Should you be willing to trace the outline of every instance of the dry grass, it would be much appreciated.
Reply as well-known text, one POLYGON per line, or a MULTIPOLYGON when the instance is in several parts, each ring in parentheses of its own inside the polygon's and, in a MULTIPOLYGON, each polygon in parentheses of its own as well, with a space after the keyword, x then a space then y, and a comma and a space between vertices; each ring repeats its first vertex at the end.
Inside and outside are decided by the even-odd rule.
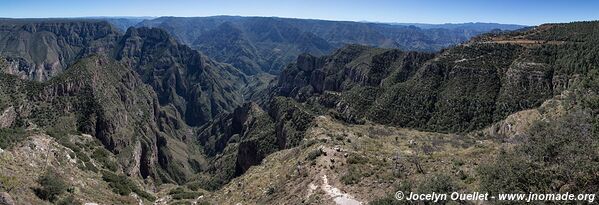
POLYGON ((328 117, 320 116, 315 121, 318 125, 308 131, 301 146, 277 152, 267 157, 261 165, 252 167, 246 174, 235 179, 221 190, 207 195, 206 199, 216 204, 334 204, 333 199, 322 190, 323 178, 325 174, 330 185, 362 202, 367 202, 384 197, 395 190, 399 184, 408 181, 418 182, 436 173, 445 173, 451 175, 462 189, 475 190, 476 186, 474 169, 482 160, 491 158, 501 145, 490 140, 478 140, 471 137, 427 132, 376 125, 348 125, 337 122, 328 117), (323 154, 317 157, 309 157, 316 150, 322 150, 323 154))
POLYGON ((27 137, 29 138, 16 146, 0 154, 0 175, 5 176, 13 176, 17 179, 15 188, 9 193, 15 200, 19 204, 46 204, 49 202, 43 201, 36 196, 32 188, 40 187, 37 180, 45 171, 51 169, 56 170, 72 189, 72 195, 80 202, 90 202, 112 204, 137 204, 136 200, 128 196, 119 196, 113 193, 106 182, 102 181, 100 174, 89 171, 84 171, 78 168, 79 160, 70 156, 74 156, 73 151, 59 144, 52 138, 46 135, 39 134, 27 137))

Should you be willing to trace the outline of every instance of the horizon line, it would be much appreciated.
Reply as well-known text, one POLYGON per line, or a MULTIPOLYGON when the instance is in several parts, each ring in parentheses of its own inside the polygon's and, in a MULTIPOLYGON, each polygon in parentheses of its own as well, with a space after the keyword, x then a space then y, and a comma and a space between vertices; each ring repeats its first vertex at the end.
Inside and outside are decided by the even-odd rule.
POLYGON ((343 20, 327 19, 309 18, 293 17, 273 16, 251 15, 232 15, 225 14, 221 15, 195 16, 175 16, 171 15, 151 16, 140 16, 130 15, 119 16, 101 15, 79 16, 48 17, 8 17, 0 16, 0 19, 65 19, 98 18, 138 18, 153 19, 166 17, 183 18, 198 18, 221 17, 255 17, 274 18, 289 19, 312 20, 328 21, 339 22, 347 22, 366 23, 389 24, 403 24, 414 25, 418 24, 427 25, 443 25, 470 24, 468 23, 477 24, 493 24, 510 25, 530 27, 531 26, 536 26, 544 24, 561 23, 568 23, 575 22, 588 21, 589 20, 584 20, 565 22, 546 22, 541 24, 533 25, 510 23, 488 22, 475 21, 463 22, 448 22, 440 23, 418 22, 394 22, 380 21, 358 20, 343 20))

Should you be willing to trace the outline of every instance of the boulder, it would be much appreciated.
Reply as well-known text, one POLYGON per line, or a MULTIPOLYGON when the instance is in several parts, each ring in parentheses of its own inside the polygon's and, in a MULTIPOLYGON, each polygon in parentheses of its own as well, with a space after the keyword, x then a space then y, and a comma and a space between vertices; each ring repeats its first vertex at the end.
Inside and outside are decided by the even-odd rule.
POLYGON ((11 127, 15 120, 16 120, 17 114, 14 108, 12 106, 3 111, 3 112, 0 116, 0 128, 6 128, 11 127))
POLYGON ((0 205, 15 205, 15 203, 11 196, 8 193, 4 192, 0 192, 0 205))

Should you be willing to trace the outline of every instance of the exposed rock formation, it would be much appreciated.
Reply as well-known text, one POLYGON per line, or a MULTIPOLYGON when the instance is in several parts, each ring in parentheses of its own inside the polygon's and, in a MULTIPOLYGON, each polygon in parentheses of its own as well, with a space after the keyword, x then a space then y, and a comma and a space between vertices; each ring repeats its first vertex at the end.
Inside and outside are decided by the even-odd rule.
POLYGON ((261 163, 263 159, 269 154, 279 150, 297 146, 303 138, 305 131, 309 128, 314 115, 305 108, 289 99, 283 98, 276 98, 271 101, 269 112, 265 112, 256 103, 249 103, 237 109, 232 113, 219 118, 214 122, 202 127, 199 132, 198 139, 204 148, 204 151, 212 161, 211 165, 207 171, 212 174, 212 181, 220 185, 224 184, 233 178, 241 175, 247 171, 250 167, 261 163))
POLYGON ((303 55, 283 71, 275 90, 280 95, 291 97, 302 102, 314 102, 335 109, 338 116, 349 122, 358 122, 366 120, 387 124, 447 132, 456 132, 469 131, 482 128, 515 112, 539 106, 544 101, 566 89, 578 79, 577 74, 565 72, 553 62, 538 52, 543 47, 529 47, 524 45, 488 42, 475 41, 452 48, 436 55, 360 46, 346 46, 329 56, 319 57, 303 55))
POLYGON ((145 20, 136 26, 141 27, 155 27, 164 29, 183 43, 198 49, 207 55, 222 62, 230 63, 242 70, 247 74, 253 74, 263 72, 277 74, 284 69, 287 64, 293 62, 302 52, 317 56, 324 55, 347 44, 358 44, 388 48, 397 48, 413 51, 437 51, 444 48, 461 43, 476 35, 496 29, 511 30, 522 28, 522 26, 515 25, 483 24, 479 23, 429 26, 429 28, 394 24, 335 21, 265 17, 215 16, 211 17, 163 17, 145 20))
POLYGON ((166 32, 159 29, 131 28, 123 36, 106 22, 65 20, 40 21, 30 20, 7 20, 0 23, 4 30, 0 34, 4 47, 0 47, 0 55, 5 56, 0 63, 3 73, 44 82, 40 83, 22 81, 2 73, 0 96, 8 96, 0 101, 0 106, 7 109, 2 116, 2 127, 14 125, 16 121, 21 126, 38 126, 43 129, 57 129, 63 132, 79 132, 88 133, 99 139, 106 148, 118 156, 126 174, 166 182, 183 182, 200 168, 198 162, 202 160, 189 126, 199 126, 208 122, 218 115, 232 111, 243 102, 242 89, 246 83, 245 76, 234 67, 216 62, 184 45, 180 44, 166 32), (32 68, 52 62, 53 67, 40 71, 32 68), (27 46, 18 47, 19 43, 27 46))
POLYGON ((12 107, 9 107, 5 110, 4 110, 0 116, 0 129, 3 128, 7 128, 12 126, 16 120, 17 114, 14 107, 10 106, 12 107))
POLYGON ((119 34, 117 30, 107 23, 94 20, 83 21, 79 20, 56 20, 38 21, 5 19, 0 22, 0 55, 5 56, 9 62, 9 66, 1 69, 3 72, 13 74, 25 79, 44 81, 59 74, 70 65, 79 59, 92 53, 107 52, 114 46, 114 43, 119 34))
POLYGON ((150 177, 156 180, 173 181, 182 181, 193 172, 188 162, 188 158, 197 158, 197 152, 190 148, 176 146, 184 139, 191 139, 184 134, 191 132, 183 125, 181 118, 167 119, 171 111, 161 108, 156 95, 150 86, 144 84, 137 73, 106 57, 100 56, 95 56, 82 60, 60 75, 46 83, 40 84, 26 81, 16 80, 10 85, 2 85, 3 92, 23 93, 18 97, 26 100, 16 100, 9 103, 13 106, 18 108, 17 117, 20 121, 27 122, 37 125, 47 130, 59 129, 61 133, 68 133, 81 132, 90 134, 99 139, 105 148, 116 154, 124 172, 134 176, 146 178, 150 177), (189 152, 184 159, 171 157, 173 150, 189 152), (177 163, 182 165, 174 166, 170 163, 177 163))
POLYGON ((15 203, 11 196, 8 193, 4 192, 0 192, 0 205, 15 205, 15 203))
POLYGON ((201 125, 209 121, 218 114, 231 111, 243 102, 241 89, 246 82, 244 76, 234 67, 216 62, 184 45, 181 45, 165 31, 159 29, 137 28, 130 28, 120 41, 121 47, 115 51, 117 59, 132 67, 142 78, 144 82, 152 86, 158 95, 160 104, 164 106, 170 103, 183 116, 187 124, 193 126, 201 125))

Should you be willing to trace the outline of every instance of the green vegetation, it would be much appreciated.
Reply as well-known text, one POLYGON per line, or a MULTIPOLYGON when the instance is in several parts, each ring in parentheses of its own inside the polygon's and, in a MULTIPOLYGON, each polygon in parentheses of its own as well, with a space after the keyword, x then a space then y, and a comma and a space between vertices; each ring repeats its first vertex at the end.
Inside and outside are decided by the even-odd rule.
POLYGON ((479 170, 482 188, 492 193, 506 193, 510 191, 514 193, 556 193, 560 192, 581 193, 595 193, 599 191, 599 187, 596 183, 599 179, 594 173, 599 172, 599 139, 592 129, 592 122, 584 112, 574 112, 565 117, 547 122, 540 122, 535 125, 527 139, 512 150, 507 150, 503 152, 491 163, 481 166, 479 170))
POLYGON ((435 57, 430 55, 406 53, 390 50, 382 52, 378 49, 361 46, 347 46, 330 55, 319 58, 302 57, 283 72, 279 82, 280 94, 308 104, 319 104, 333 109, 332 116, 350 123, 363 123, 365 119, 379 123, 439 132, 467 132, 483 128, 515 112, 540 106, 541 103, 568 88, 577 75, 586 75, 589 71, 599 69, 599 37, 595 29, 599 22, 578 22, 567 24, 557 24, 494 37, 514 43, 496 43, 490 38, 485 42, 475 41, 469 44, 456 46, 445 50, 435 57), (318 78, 311 77, 313 73, 323 74, 318 78), (521 43, 535 40, 539 42, 534 44, 521 43))
POLYGON ((202 184, 200 182, 194 181, 195 182, 190 182, 186 184, 186 187, 191 190, 194 191, 196 191, 202 187, 202 184))
POLYGON ((514 193, 562 193, 566 192, 575 193, 595 193, 599 191, 599 178, 595 173, 599 172, 599 129, 598 113, 599 73, 595 70, 591 70, 584 78, 571 95, 566 99, 568 112, 563 116, 543 121, 536 122, 524 139, 513 148, 504 150, 492 161, 479 167, 480 183, 481 188, 492 193, 503 193, 507 191, 514 193))
MULTIPOLYGON (((268 113, 251 106, 227 114, 244 101, 240 95, 246 77, 235 68, 211 61, 188 47, 177 44, 165 31, 143 28, 132 30, 118 42, 111 42, 116 49, 109 51, 120 59, 98 56, 82 59, 57 76, 43 83, 25 81, 0 73, 0 112, 8 107, 24 107, 11 128, 0 129, 0 148, 7 149, 22 141, 28 133, 24 127, 37 127, 71 150, 70 157, 76 158, 80 169, 100 173, 115 193, 122 195, 134 193, 152 202, 155 198, 130 177, 120 174, 121 163, 141 151, 140 174, 159 185, 165 182, 187 183, 187 189, 181 187, 168 192, 176 200, 194 199, 203 194, 199 189, 216 190, 260 162, 271 153, 300 145, 315 116, 327 113, 350 124, 378 123, 440 132, 465 133, 484 128, 517 111, 533 108, 563 91, 567 104, 559 116, 544 118, 515 139, 498 154, 480 166, 468 160, 444 161, 453 164, 452 175, 437 174, 434 159, 440 159, 437 144, 444 144, 433 140, 409 147, 421 147, 423 154, 418 151, 392 163, 389 157, 379 159, 366 155, 350 154, 345 165, 334 159, 331 168, 347 166, 338 172, 343 185, 359 185, 362 180, 408 182, 404 177, 416 178, 409 189, 421 192, 449 192, 477 186, 492 193, 562 192, 581 193, 599 193, 599 49, 598 22, 582 22, 569 24, 556 24, 502 36, 514 43, 474 42, 445 50, 441 55, 357 46, 348 46, 326 57, 302 56, 283 73, 282 79, 274 90, 281 89, 270 101, 268 113), (98 140, 92 142, 76 139, 82 133, 92 133, 98 140), (396 163, 397 170, 383 170, 377 165, 396 163), (523 39, 540 41, 532 44, 517 42, 523 39), (406 166, 417 171, 403 173, 406 166), (119 154, 116 161, 110 151, 119 154), (175 83, 163 83, 174 78, 175 83)), ((67 196, 68 184, 55 172, 49 171, 38 179, 40 186, 34 192, 42 199, 59 204, 77 204, 73 195, 67 196)), ((251 56, 257 54, 243 36, 232 34, 224 40, 238 40, 239 45, 214 45, 212 52, 222 52, 223 48, 240 48, 244 50, 218 54, 251 56)), ((372 140, 395 137, 394 143, 404 143, 384 127, 362 131, 372 140)), ((240 62, 241 58, 232 58, 233 63, 248 66, 246 72, 253 72, 257 65, 272 64, 280 69, 281 63, 290 59, 273 58, 276 62, 240 62)), ((352 145, 363 140, 338 133, 329 135, 337 145, 352 145)), ((311 144, 305 143, 311 150, 303 155, 312 165, 325 153, 311 144)), ((469 148, 488 145, 465 139, 459 154, 481 156, 469 148)), ((0 176, 1 189, 9 191, 14 189, 16 179, 0 176)), ((268 185, 265 194, 275 196, 283 190, 276 185, 268 185)), ((372 204, 392 204, 401 203, 387 197, 372 204)), ((219 29, 239 34, 237 28, 226 26, 219 29)), ((24 54, 40 55, 37 51, 24 54)), ((499 140, 483 136, 488 141, 499 140)), ((51 54, 61 53, 51 49, 51 54)))
POLYGON ((351 153, 347 159, 347 162, 349 166, 347 173, 342 176, 341 179, 342 182, 347 185, 355 184, 361 181, 362 178, 370 176, 369 163, 377 163, 375 162, 370 162, 368 158, 360 155, 359 154, 351 153))
POLYGON ((110 158, 110 152, 108 151, 95 139, 88 141, 88 139, 81 139, 79 140, 73 139, 78 137, 77 135, 73 135, 74 130, 70 132, 54 128, 50 128, 47 132, 50 136, 56 139, 58 143, 72 150, 74 155, 72 158, 77 158, 81 164, 79 164, 80 169, 87 170, 98 173, 100 168, 107 169, 115 173, 118 170, 119 166, 114 160, 110 158), (92 158, 97 163, 103 166, 101 167, 96 167, 92 161, 91 162, 92 158))
POLYGON ((118 175, 114 173, 106 171, 102 171, 102 179, 110 184, 109 185, 113 190, 113 192, 122 195, 128 195, 132 192, 136 193, 137 195, 150 201, 154 201, 156 198, 152 195, 150 193, 146 192, 138 187, 133 181, 126 176, 122 175, 118 175))
POLYGON ((21 128, 3 128, 1 129, 0 130, 0 148, 3 149, 7 149, 11 147, 17 143, 25 139, 27 135, 27 131, 21 128))
POLYGON ((82 203, 73 196, 74 195, 70 195, 60 200, 55 203, 57 205, 80 205, 84 204, 82 203))
POLYGON ((18 181, 17 177, 11 176, 5 176, 1 174, 0 175, 0 190, 8 192, 10 192, 19 185, 19 181, 18 181))
MULTIPOLYGON (((426 176, 420 181, 402 180, 401 185, 395 188, 394 190, 404 191, 402 192, 404 193, 412 192, 417 193, 449 193, 454 192, 459 190, 459 186, 453 180, 450 176, 445 174, 439 173, 434 173, 426 176)), ((401 200, 397 200, 394 195, 396 193, 395 192, 388 194, 388 196, 378 199, 369 202, 369 205, 402 205, 413 204, 413 201, 401 200)), ((430 201, 419 201, 423 204, 461 204, 454 201, 439 201, 434 203, 430 201)))
POLYGON ((316 149, 315 149, 309 152, 306 158, 306 160, 311 161, 313 161, 322 155, 323 155, 323 153, 322 149, 318 148, 316 149))
POLYGON ((98 162, 103 165, 103 167, 113 172, 116 172, 118 168, 118 164, 109 158, 110 154, 111 153, 102 147, 97 147, 93 152, 91 158, 92 158, 98 162))
POLYGON ((341 177, 341 181, 346 185, 349 185, 358 183, 366 173, 363 173, 361 169, 357 166, 350 165, 350 166, 347 173, 341 177))
POLYGON ((457 187, 452 178, 449 176, 445 174, 436 173, 431 176, 426 177, 426 179, 419 185, 417 189, 418 193, 450 193, 456 191, 457 191, 457 187))
POLYGON ((350 154, 347 160, 348 163, 351 164, 364 164, 368 162, 368 158, 365 157, 358 154, 351 153, 353 154, 350 154))
POLYGON ((269 114, 275 123, 276 127, 282 127, 282 130, 285 130, 285 140, 284 144, 286 148, 298 146, 303 138, 305 131, 312 125, 311 122, 315 115, 315 111, 311 110, 312 106, 306 106, 286 97, 276 97, 271 101, 269 114))
POLYGON ((41 186, 39 188, 35 188, 34 190, 37 196, 42 199, 48 201, 53 202, 57 200, 59 196, 66 192, 68 188, 68 185, 57 172, 50 170, 43 175, 39 177, 38 182, 41 186))
POLYGON ((186 199, 195 199, 202 195, 202 193, 201 192, 193 191, 187 191, 182 187, 177 187, 177 188, 170 191, 169 194, 170 195, 171 195, 173 199, 177 200, 186 199))
POLYGON ((209 177, 202 177, 198 180, 204 189, 211 190, 217 189, 234 178, 241 175, 252 166, 260 163, 267 155, 282 149, 298 146, 302 141, 305 132, 311 125, 314 114, 304 106, 288 98, 281 98, 277 97, 270 102, 272 108, 268 113, 264 111, 254 103, 248 103, 236 109, 231 113, 201 129, 199 138, 205 153, 212 158, 221 152, 221 157, 216 157, 208 169, 209 177))

